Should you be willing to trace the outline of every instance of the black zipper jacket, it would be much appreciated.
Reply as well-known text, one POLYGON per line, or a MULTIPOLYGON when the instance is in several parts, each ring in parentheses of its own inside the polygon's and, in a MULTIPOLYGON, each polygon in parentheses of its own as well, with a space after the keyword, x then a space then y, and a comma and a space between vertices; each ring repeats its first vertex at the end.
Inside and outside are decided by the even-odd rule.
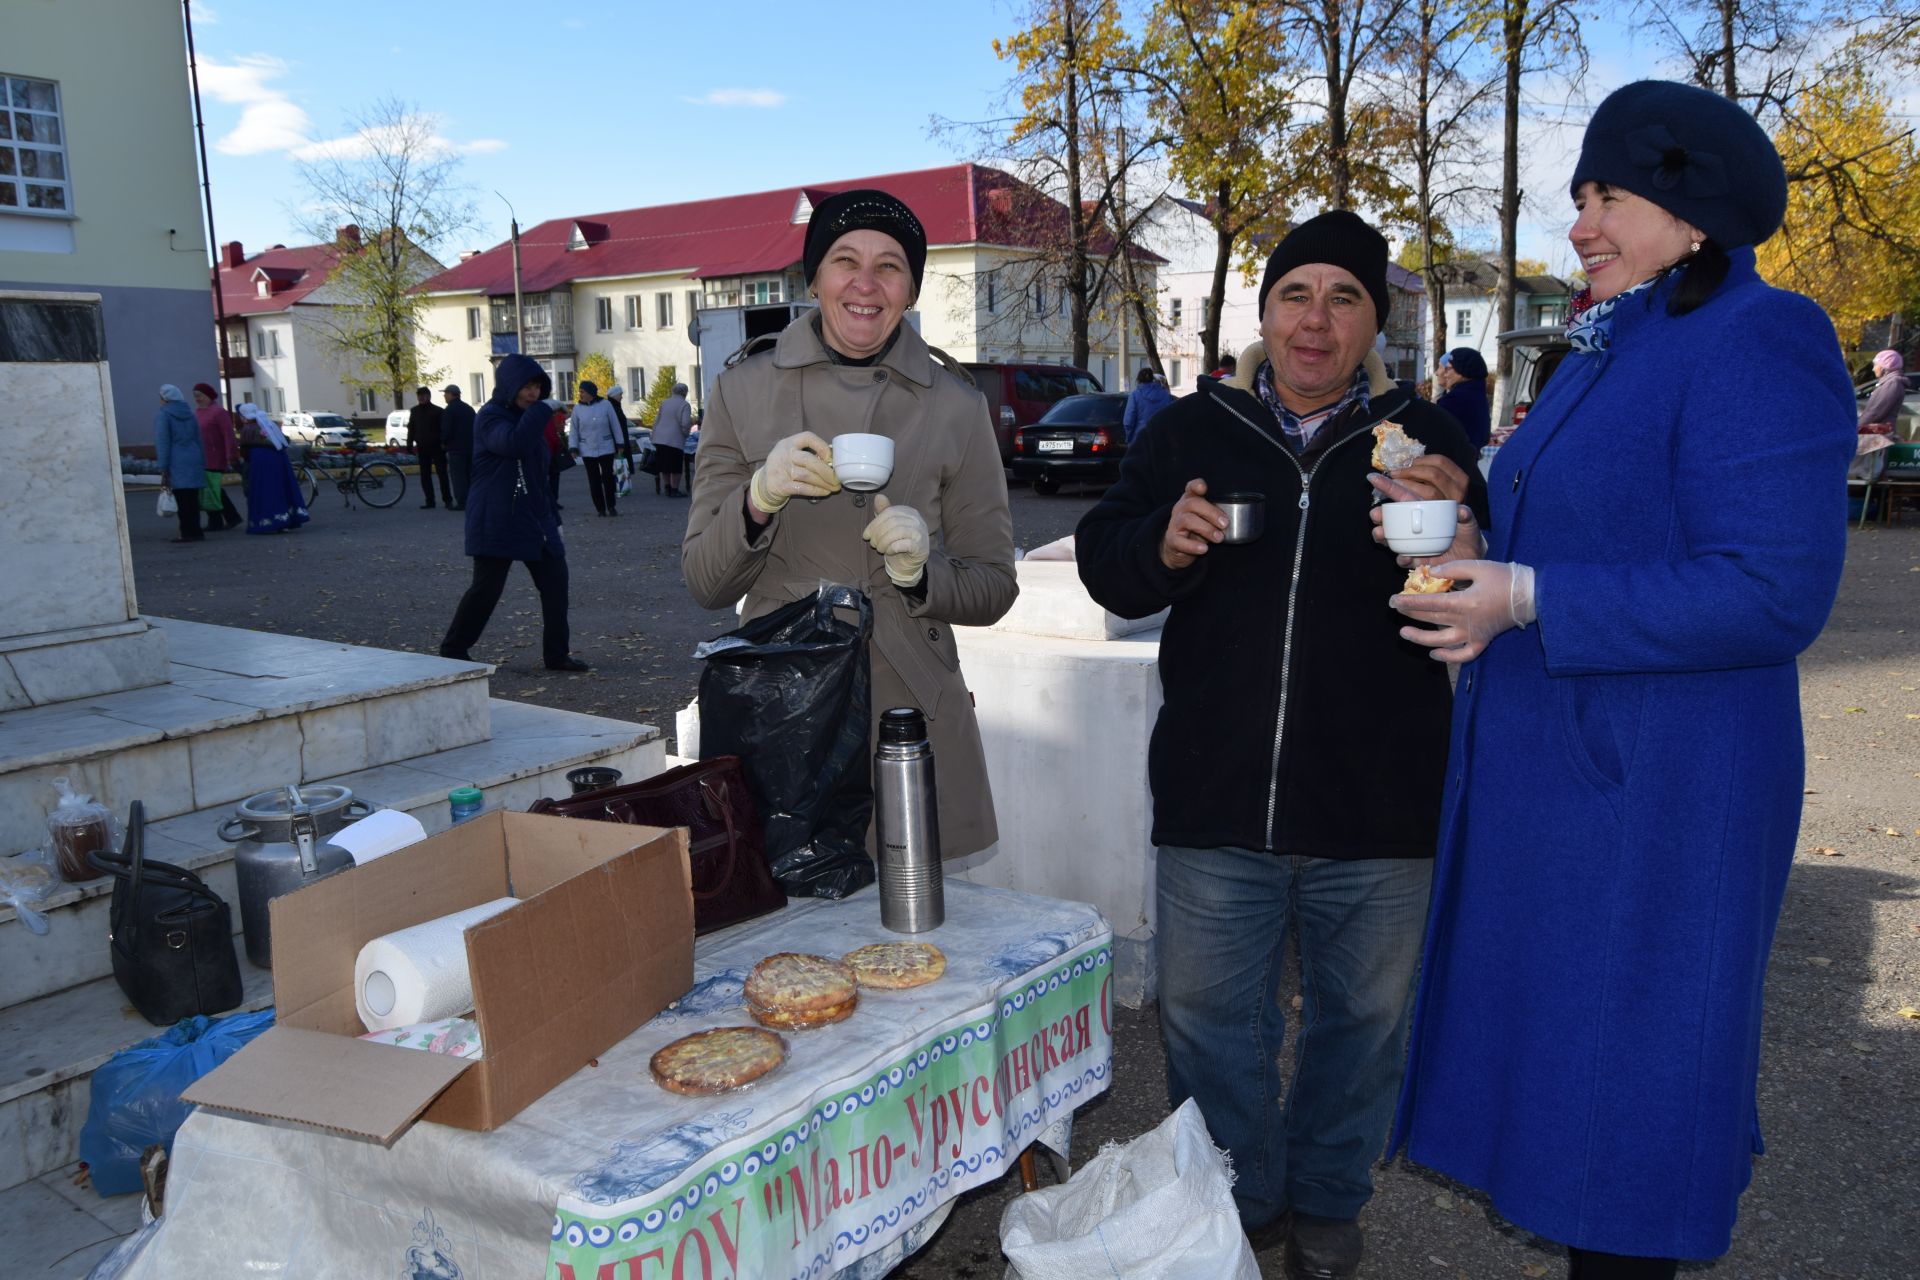
POLYGON ((1119 615, 1138 618, 1171 606, 1158 655, 1164 698, 1148 752, 1156 844, 1206 848, 1229 846, 1330 858, 1432 857, 1447 755, 1451 692, 1446 667, 1397 634, 1406 621, 1387 604, 1406 578, 1391 551, 1371 540, 1369 471, 1375 423, 1389 421, 1458 464, 1471 480, 1467 501, 1486 528, 1486 492, 1475 452, 1452 417, 1389 383, 1370 356, 1374 393, 1365 412, 1354 405, 1323 426, 1304 458, 1287 449, 1277 421, 1247 386, 1264 355, 1256 345, 1239 363, 1246 376, 1238 385, 1202 376, 1197 390, 1158 413, 1126 453, 1117 482, 1077 526, 1076 555, 1081 578, 1095 600, 1119 615), (1185 570, 1167 570, 1158 553, 1172 508, 1193 478, 1205 479, 1211 495, 1255 490, 1267 495, 1265 534, 1251 544, 1215 546, 1185 570))

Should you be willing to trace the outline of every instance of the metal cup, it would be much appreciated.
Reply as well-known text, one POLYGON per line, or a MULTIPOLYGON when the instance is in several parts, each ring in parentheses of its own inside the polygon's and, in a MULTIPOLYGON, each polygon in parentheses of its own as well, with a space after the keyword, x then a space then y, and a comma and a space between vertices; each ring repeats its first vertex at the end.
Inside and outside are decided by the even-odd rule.
POLYGON ((590 766, 573 769, 565 776, 572 788, 572 793, 576 795, 616 785, 621 781, 623 775, 620 770, 599 766, 590 766))
POLYGON ((1265 494, 1256 492, 1237 492, 1225 494, 1212 502, 1226 515, 1227 523, 1222 542, 1226 544, 1245 544, 1256 540, 1264 533, 1266 502, 1265 494))

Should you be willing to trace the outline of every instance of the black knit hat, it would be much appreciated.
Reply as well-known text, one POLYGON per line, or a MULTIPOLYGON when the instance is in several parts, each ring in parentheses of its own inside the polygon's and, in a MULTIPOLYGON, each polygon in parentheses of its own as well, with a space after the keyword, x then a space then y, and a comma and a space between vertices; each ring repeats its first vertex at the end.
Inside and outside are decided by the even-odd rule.
POLYGON ((1258 314, 1263 315, 1268 291, 1287 273, 1300 266, 1311 264, 1330 264, 1350 272, 1366 290, 1374 303, 1378 329, 1383 331, 1390 307, 1387 282, 1388 243, 1383 236, 1360 217, 1349 210, 1335 209, 1319 215, 1291 229, 1269 258, 1260 284, 1258 314))
POLYGON ((1724 97, 1690 85, 1652 80, 1629 83, 1604 99, 1589 122, 1569 189, 1575 193, 1588 180, 1623 189, 1651 202, 1702 231, 1724 249, 1760 244, 1779 228, 1786 208, 1786 180, 1782 161, 1772 142, 1748 112, 1724 97))
POLYGON ((921 222, 905 204, 888 193, 874 189, 856 189, 835 194, 815 206, 808 223, 803 254, 804 279, 811 285, 829 249, 840 237, 851 231, 865 229, 881 232, 898 242, 907 259, 917 296, 921 287, 927 250, 927 236, 921 222))
POLYGON ((1456 373, 1469 380, 1484 380, 1488 375, 1488 370, 1485 360, 1478 350, 1468 347, 1457 347, 1446 353, 1445 361, 1456 373))

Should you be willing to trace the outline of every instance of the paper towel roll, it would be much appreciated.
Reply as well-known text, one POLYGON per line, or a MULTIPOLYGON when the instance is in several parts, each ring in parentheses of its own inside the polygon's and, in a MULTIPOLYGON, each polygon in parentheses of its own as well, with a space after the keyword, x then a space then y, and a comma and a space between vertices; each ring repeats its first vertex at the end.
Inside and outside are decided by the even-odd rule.
POLYGON ((518 899, 505 897, 373 939, 362 947, 354 963, 356 1010, 368 1031, 379 1031, 458 1016, 472 1010, 474 1001, 463 931, 516 905, 518 899))

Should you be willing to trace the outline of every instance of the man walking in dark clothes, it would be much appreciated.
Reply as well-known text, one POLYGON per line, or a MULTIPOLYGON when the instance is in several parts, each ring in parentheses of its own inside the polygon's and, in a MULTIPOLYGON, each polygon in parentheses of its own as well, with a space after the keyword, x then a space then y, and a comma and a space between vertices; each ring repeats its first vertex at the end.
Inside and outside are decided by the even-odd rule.
POLYGON ((441 440, 451 481, 452 493, 449 505, 452 510, 463 510, 467 499, 471 471, 475 409, 463 400, 459 387, 450 383, 444 390, 445 405, 441 412, 441 440))
POLYGON ((442 410, 433 404, 430 389, 423 386, 416 389, 416 403, 409 412, 408 427, 409 445, 415 451, 419 464, 419 475, 424 496, 423 509, 431 509, 436 505, 434 500, 433 473, 438 472, 441 497, 450 509, 455 505, 443 446, 442 427, 442 410))

